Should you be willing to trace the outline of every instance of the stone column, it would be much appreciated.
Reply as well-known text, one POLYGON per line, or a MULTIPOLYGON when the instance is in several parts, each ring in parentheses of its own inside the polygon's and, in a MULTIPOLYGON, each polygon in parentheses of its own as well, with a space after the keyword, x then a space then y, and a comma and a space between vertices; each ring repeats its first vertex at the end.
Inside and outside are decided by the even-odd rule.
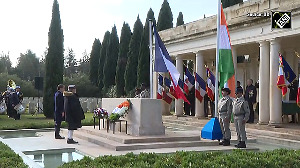
POLYGON ((275 38, 270 40, 270 106, 270 118, 269 125, 280 125, 282 122, 282 95, 281 90, 278 89, 277 85, 279 57, 280 45, 279 39, 275 38))
MULTIPOLYGON (((198 51, 196 54, 196 73, 201 77, 204 79, 206 79, 205 76, 204 57, 203 54, 201 51, 198 51)), ((204 99, 200 104, 200 102, 196 97, 195 100, 195 117, 200 118, 205 118, 204 109, 204 99)))
POLYGON ((260 44, 260 54, 259 73, 259 124, 268 124, 270 119, 269 96, 269 89, 270 77, 269 79, 270 73, 270 47, 269 42, 265 41, 262 41, 258 44, 260 44))
MULTIPOLYGON (((183 114, 183 100, 181 99, 175 99, 175 115, 178 116, 182 116, 183 114)), ((180 55, 177 55, 176 58, 176 67, 178 71, 180 74, 180 78, 183 79, 183 60, 180 55)))
POLYGON ((235 72, 235 85, 237 81, 237 50, 236 52, 237 47, 236 46, 232 46, 232 53, 233 61, 235 72))

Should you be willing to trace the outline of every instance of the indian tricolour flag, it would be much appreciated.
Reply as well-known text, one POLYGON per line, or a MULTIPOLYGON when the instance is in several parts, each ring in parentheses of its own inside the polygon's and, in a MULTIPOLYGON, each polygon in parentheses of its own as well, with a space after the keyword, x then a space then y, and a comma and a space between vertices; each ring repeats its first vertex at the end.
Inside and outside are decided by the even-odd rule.
POLYGON ((231 90, 231 94, 232 98, 234 96, 235 86, 235 74, 233 61, 232 54, 230 37, 222 6, 221 7, 221 16, 219 34, 219 38, 218 36, 219 42, 218 48, 219 52, 219 57, 218 70, 220 73, 220 88, 228 88, 231 90))

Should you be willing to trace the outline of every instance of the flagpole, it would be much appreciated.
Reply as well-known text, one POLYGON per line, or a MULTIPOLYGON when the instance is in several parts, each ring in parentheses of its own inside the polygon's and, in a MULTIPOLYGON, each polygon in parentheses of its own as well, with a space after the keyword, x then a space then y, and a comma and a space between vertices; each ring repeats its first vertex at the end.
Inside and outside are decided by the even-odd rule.
POLYGON ((219 82, 218 84, 219 78, 218 68, 219 60, 219 39, 220 23, 221 7, 221 0, 218 0, 218 6, 217 23, 217 39, 216 56, 216 60, 215 65, 216 69, 215 78, 215 115, 213 116, 217 117, 218 111, 218 98, 219 92, 218 94, 219 82))
POLYGON ((152 21, 153 20, 149 19, 149 42, 150 58, 150 98, 153 98, 153 45, 152 47, 153 43, 153 38, 152 25, 152 21))

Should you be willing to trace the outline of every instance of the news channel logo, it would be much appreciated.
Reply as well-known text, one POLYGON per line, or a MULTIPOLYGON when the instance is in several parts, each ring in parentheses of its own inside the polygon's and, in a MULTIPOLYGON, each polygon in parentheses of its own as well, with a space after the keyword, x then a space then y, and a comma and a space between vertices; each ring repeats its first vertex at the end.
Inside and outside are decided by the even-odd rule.
POLYGON ((272 29, 280 29, 291 28, 291 24, 292 20, 291 16, 291 12, 286 12, 272 11, 272 29))

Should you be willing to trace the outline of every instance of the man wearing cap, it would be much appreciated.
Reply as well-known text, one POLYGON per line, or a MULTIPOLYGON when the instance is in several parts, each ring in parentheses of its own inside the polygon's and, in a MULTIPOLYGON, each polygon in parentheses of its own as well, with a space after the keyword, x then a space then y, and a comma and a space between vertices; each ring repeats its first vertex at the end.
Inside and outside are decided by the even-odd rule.
POLYGON ((55 139, 63 139, 65 138, 60 135, 60 129, 61 123, 64 119, 63 120, 64 114, 64 100, 63 93, 65 90, 65 86, 63 84, 59 84, 57 87, 57 91, 54 96, 54 100, 55 108, 54 112, 55 130, 55 139))
POLYGON ((239 143, 234 147, 241 148, 246 148, 246 144, 245 142, 247 138, 246 137, 245 124, 248 120, 249 119, 250 111, 248 104, 247 100, 246 102, 243 96, 243 89, 241 88, 237 88, 235 93, 236 95, 236 99, 234 99, 233 104, 233 110, 234 122, 236 129, 238 139, 239 143))
POLYGON ((230 121, 232 110, 232 100, 229 96, 231 92, 229 88, 222 88, 222 96, 224 96, 220 100, 218 104, 218 108, 219 114, 220 123, 223 135, 223 141, 219 143, 221 144, 219 145, 228 146, 230 145, 231 134, 229 126, 230 126, 230 121))
POLYGON ((82 108, 80 103, 79 98, 76 92, 76 88, 75 85, 69 85, 68 87, 68 91, 66 92, 64 92, 64 109, 65 113, 66 121, 68 124, 68 136, 67 143, 70 144, 74 144, 79 143, 73 140, 73 134, 74 130, 78 130, 77 129, 82 127, 81 123, 81 119, 82 120, 85 118, 83 109, 82 108))

